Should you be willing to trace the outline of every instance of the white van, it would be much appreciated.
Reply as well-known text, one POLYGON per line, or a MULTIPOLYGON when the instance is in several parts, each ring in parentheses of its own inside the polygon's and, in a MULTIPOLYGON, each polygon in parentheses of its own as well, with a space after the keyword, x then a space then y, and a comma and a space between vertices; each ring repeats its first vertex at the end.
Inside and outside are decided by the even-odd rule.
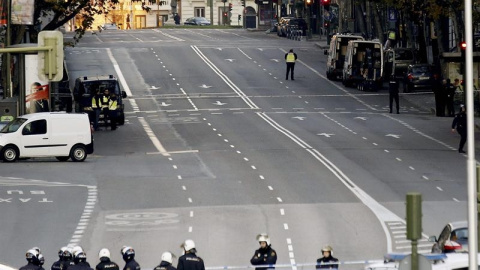
POLYGON ((358 35, 348 34, 337 34, 332 36, 329 47, 329 49, 324 51, 324 54, 327 55, 326 68, 326 72, 327 78, 331 80, 339 78, 342 78, 343 74, 343 68, 345 60, 345 56, 347 51, 348 42, 352 40, 365 40, 362 36, 358 35))
POLYGON ((88 154, 93 153, 93 139, 91 127, 87 114, 71 114, 63 112, 47 112, 45 113, 37 113, 20 116, 11 122, 0 131, 0 158, 5 162, 14 162, 19 158, 42 157, 55 157, 60 161, 66 161, 70 158, 77 163, 85 160, 88 154))

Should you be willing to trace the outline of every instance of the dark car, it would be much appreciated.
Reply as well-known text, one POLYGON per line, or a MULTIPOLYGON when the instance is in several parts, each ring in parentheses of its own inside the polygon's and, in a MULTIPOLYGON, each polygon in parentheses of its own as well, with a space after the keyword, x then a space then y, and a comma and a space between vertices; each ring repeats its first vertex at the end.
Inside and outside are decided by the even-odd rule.
POLYGON ((433 67, 428 64, 416 64, 414 65, 409 65, 406 72, 404 76, 404 92, 411 92, 417 89, 426 89, 431 90, 434 80, 434 76, 433 67))
POLYGON ((187 20, 183 23, 186 25, 201 25, 199 26, 209 25, 211 24, 210 21, 203 17, 193 17, 186 19, 187 20))
POLYGON ((286 32, 287 38, 291 32, 291 30, 296 29, 301 30, 302 32, 302 36, 304 36, 306 35, 307 25, 306 21, 302 18, 293 18, 295 19, 291 19, 286 22, 286 32))
POLYGON ((432 247, 432 253, 440 253, 459 252, 468 250, 468 225, 467 221, 458 221, 449 223, 445 226, 438 237, 438 239, 434 236, 429 237, 429 241, 434 243, 432 247))

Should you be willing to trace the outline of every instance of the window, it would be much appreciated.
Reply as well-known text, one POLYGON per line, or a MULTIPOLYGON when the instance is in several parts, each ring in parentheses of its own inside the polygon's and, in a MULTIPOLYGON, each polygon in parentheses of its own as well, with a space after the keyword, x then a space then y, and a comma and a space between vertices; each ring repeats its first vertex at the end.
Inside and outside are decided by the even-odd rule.
POLYGON ((22 135, 35 135, 46 134, 47 130, 47 125, 46 120, 36 120, 38 121, 33 121, 25 125, 25 126, 22 131, 22 135))
POLYGON ((205 17, 205 8, 203 7, 197 7, 194 9, 194 13, 196 17, 205 17))

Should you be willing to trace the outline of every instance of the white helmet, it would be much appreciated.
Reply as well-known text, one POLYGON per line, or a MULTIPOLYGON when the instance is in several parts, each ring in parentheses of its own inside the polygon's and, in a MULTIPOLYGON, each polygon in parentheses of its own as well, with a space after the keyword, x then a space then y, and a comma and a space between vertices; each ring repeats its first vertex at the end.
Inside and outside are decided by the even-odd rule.
POLYGON ((99 258, 105 257, 110 259, 110 251, 106 248, 104 248, 100 250, 99 253, 99 258))
POLYGON ((332 255, 333 257, 333 248, 331 246, 327 245, 322 248, 322 252, 329 252, 331 257, 332 255))
POLYGON ((161 261, 164 261, 169 263, 172 264, 172 254, 169 252, 164 252, 161 256, 161 261))
POLYGON ((185 241, 182 246, 183 247, 185 251, 189 251, 193 249, 195 249, 195 244, 193 240, 189 239, 185 240, 185 241))
POLYGON ((262 234, 257 235, 257 241, 260 242, 266 242, 269 247, 270 245, 270 239, 268 235, 269 234, 264 233, 260 233, 262 234))
POLYGON ((75 246, 72 248, 72 252, 71 252, 74 258, 75 258, 78 253, 83 252, 83 248, 80 246, 75 246))

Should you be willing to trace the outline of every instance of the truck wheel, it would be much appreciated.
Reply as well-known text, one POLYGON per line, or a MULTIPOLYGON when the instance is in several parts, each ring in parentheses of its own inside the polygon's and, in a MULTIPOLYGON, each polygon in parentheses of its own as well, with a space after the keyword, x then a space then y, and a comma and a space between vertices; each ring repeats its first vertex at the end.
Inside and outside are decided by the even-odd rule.
POLYGON ((85 146, 81 145, 76 145, 72 147, 70 154, 70 158, 75 162, 82 162, 86 159, 87 155, 86 149, 85 146))
POLYGON ((69 158, 68 156, 64 157, 66 156, 59 156, 55 158, 58 159, 56 160, 63 162, 67 161, 69 158))
POLYGON ((4 147, 2 151, 2 155, 1 156, 4 162, 15 162, 17 159, 19 154, 17 149, 16 147, 11 145, 8 145, 4 147))

